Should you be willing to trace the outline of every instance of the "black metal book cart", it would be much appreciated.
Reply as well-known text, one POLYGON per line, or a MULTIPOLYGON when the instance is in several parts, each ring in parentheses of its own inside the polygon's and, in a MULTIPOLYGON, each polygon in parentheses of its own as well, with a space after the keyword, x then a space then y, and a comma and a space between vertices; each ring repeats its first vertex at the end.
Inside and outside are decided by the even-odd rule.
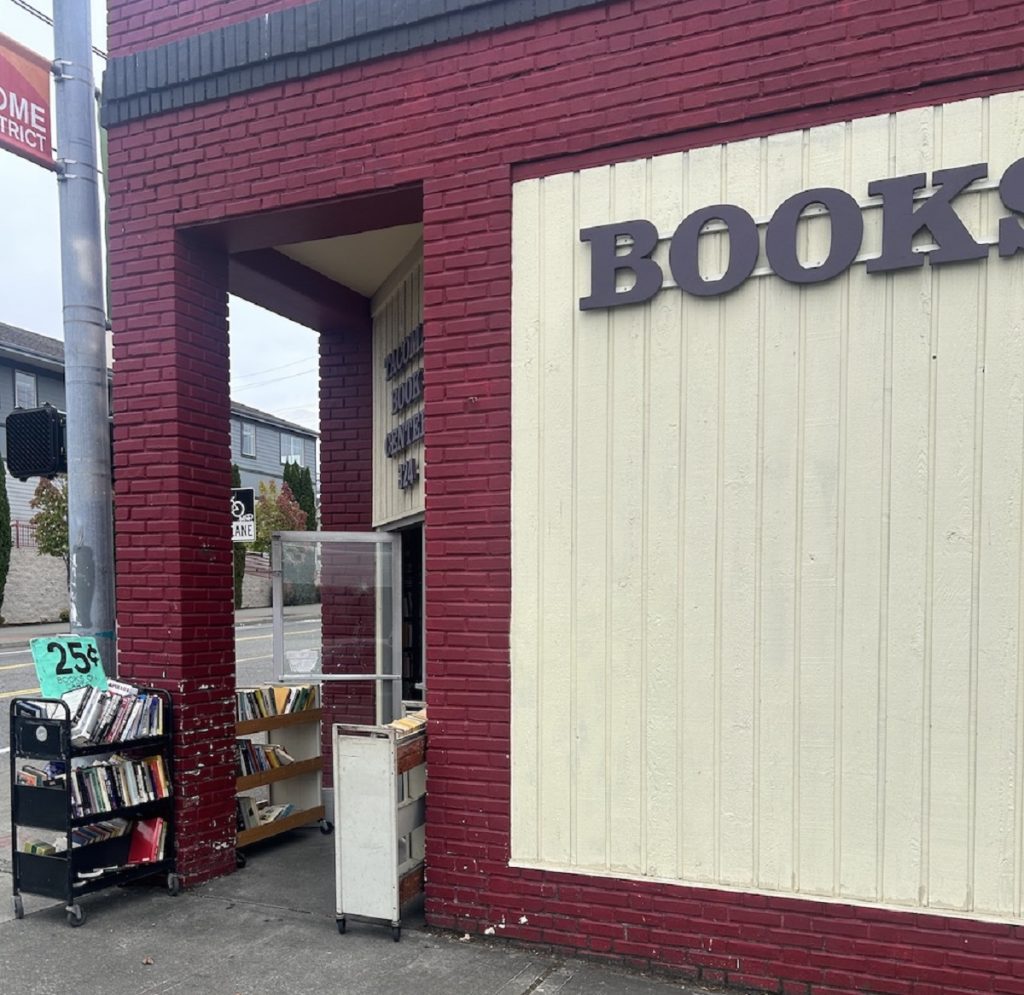
POLYGON ((175 871, 172 724, 171 697, 161 689, 139 688, 140 693, 160 699, 162 733, 77 746, 72 739, 74 716, 62 699, 14 698, 10 705, 10 769, 14 916, 24 918, 23 893, 64 900, 68 925, 80 926, 86 918, 78 900, 80 896, 155 875, 165 875, 168 893, 177 895, 181 882, 175 871))

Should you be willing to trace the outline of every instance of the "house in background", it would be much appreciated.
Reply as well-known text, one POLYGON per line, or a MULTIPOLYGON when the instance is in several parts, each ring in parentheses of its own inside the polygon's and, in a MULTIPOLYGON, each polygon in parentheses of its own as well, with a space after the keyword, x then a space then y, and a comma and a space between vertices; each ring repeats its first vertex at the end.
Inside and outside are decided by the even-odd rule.
POLYGON ((254 488, 258 493, 259 483, 273 481, 280 490, 285 466, 289 463, 295 463, 310 470, 314 493, 319 494, 317 447, 318 434, 304 427, 284 420, 251 407, 231 401, 231 443, 232 461, 240 468, 241 486, 254 488))
MULTIPOLYGON (((35 408, 47 403, 65 411, 64 346, 62 341, 5 324, 0 322, 0 422, 15 408, 35 408)), ((13 536, 16 545, 24 545, 31 531, 28 524, 35 511, 29 506, 39 480, 20 481, 8 475, 6 480, 13 536)), ((6 430, 0 434, 0 448, 6 469, 7 449, 6 430)))
MULTIPOLYGON (((232 459, 239 467, 243 486, 258 489, 260 481, 274 481, 280 488, 286 463, 295 462, 310 469, 315 493, 318 493, 317 433, 254 408, 233 402, 231 406, 231 439, 232 459)), ((15 407, 32 408, 48 403, 65 411, 64 346, 63 341, 0 323, 0 424, 15 407)), ((34 513, 30 503, 39 480, 33 478, 23 482, 8 475, 6 483, 15 545, 34 545, 30 521, 34 513)), ((0 449, 6 469, 7 444, 5 431, 0 434, 0 449)))

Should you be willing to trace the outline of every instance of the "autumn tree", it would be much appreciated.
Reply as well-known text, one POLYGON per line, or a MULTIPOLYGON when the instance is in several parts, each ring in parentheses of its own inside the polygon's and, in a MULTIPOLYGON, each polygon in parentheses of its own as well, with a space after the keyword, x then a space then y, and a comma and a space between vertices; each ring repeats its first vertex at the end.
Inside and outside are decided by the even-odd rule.
POLYGON ((259 486, 255 509, 256 540, 251 547, 256 551, 269 553, 272 533, 283 531, 305 531, 307 520, 306 514, 295 499, 291 489, 287 483, 283 483, 279 491, 275 481, 262 481, 259 486))
POLYGON ((316 498, 310 470, 296 463, 290 463, 285 465, 284 474, 284 482, 290 487, 297 502, 306 514, 307 521, 304 529, 315 531, 317 527, 316 498))
POLYGON ((49 555, 61 558, 65 565, 66 572, 70 581, 68 526, 68 507, 67 478, 63 474, 51 479, 41 478, 29 505, 37 511, 30 521, 35 530, 38 555, 49 555))

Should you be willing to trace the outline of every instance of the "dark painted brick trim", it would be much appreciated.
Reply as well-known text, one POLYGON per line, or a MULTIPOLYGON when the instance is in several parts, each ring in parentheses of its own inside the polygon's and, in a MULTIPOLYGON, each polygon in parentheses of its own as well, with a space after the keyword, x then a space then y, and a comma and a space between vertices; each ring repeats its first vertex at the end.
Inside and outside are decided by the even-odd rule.
POLYGON ((288 80, 299 79, 324 71, 528 22, 552 15, 611 2, 604 0, 319 0, 110 60, 103 80, 102 124, 109 126, 288 80))

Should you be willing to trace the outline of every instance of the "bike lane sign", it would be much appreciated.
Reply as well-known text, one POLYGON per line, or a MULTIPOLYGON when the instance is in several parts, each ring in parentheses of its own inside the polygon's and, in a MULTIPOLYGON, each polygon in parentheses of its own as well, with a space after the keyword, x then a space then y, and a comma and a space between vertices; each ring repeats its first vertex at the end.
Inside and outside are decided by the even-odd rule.
POLYGON ((255 500, 253 488, 233 488, 231 498, 232 542, 255 542, 255 500))

